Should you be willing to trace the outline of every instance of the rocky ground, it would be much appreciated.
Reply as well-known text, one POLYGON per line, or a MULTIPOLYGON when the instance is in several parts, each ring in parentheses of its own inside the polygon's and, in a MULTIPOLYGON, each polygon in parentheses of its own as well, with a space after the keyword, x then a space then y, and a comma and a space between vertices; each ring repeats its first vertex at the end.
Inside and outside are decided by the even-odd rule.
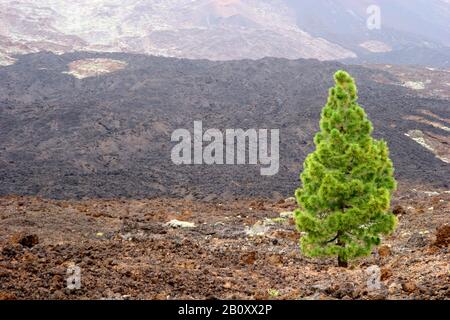
POLYGON ((399 219, 399 227, 393 235, 386 238, 381 246, 369 257, 353 262, 348 269, 338 268, 334 259, 317 260, 303 257, 298 247, 298 235, 289 212, 296 208, 292 198, 272 203, 266 200, 241 200, 225 202, 198 202, 160 198, 148 200, 50 200, 33 197, 9 196, 0 198, 0 299, 198 299, 202 298, 243 299, 449 299, 450 192, 443 190, 430 190, 423 187, 415 189, 408 188, 397 192, 393 201, 393 208, 399 219), (79 266, 81 273, 81 289, 67 289, 68 267, 79 266), (368 286, 368 281, 381 276, 380 288, 368 286))

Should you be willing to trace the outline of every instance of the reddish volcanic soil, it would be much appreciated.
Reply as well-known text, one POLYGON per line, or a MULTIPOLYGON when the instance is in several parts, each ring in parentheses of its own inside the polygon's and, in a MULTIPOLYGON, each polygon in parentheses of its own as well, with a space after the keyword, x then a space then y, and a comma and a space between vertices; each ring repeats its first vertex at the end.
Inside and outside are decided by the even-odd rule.
POLYGON ((276 202, 257 200, 207 203, 168 199, 140 200, 101 200, 61 201, 13 196, 0 198, 0 299, 196 299, 205 298, 240 299, 450 299, 449 241, 450 193, 440 190, 429 192, 412 189, 397 193, 392 203, 399 220, 399 227, 393 235, 385 239, 382 246, 369 257, 355 261, 348 269, 338 268, 334 259, 318 260, 303 257, 298 247, 298 234, 291 218, 281 219, 278 214, 295 209, 292 199, 276 202), (66 285, 67 269, 72 263, 81 268, 81 289, 69 290, 66 285), (371 265, 379 265, 381 274, 381 288, 372 291, 367 285, 368 275, 367 270, 371 265), (165 224, 172 219, 196 223, 194 228, 174 228, 165 224))

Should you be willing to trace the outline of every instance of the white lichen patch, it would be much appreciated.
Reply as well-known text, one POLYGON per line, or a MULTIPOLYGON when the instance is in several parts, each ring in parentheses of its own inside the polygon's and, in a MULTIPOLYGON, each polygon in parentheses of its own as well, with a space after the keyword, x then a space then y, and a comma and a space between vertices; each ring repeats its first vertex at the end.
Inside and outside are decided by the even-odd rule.
POLYGON ((176 219, 174 219, 170 221, 166 224, 166 226, 174 228, 184 228, 182 229, 190 228, 194 228, 196 227, 194 223, 184 221, 180 221, 176 219))
POLYGON ((281 218, 287 219, 294 218, 294 212, 290 211, 285 211, 287 212, 282 212, 278 215, 280 215, 280 219, 281 218))
POLYGON ((267 219, 263 221, 257 221, 253 226, 249 228, 248 226, 246 227, 245 232, 248 237, 263 236, 270 230, 270 225, 274 224, 273 222, 269 221, 267 219))
POLYGON ((403 86, 414 90, 424 90, 425 88, 425 84, 423 82, 419 81, 407 81, 405 82, 404 82, 403 86))
POLYGON ((424 137, 423 133, 419 130, 410 130, 409 132, 405 134, 405 135, 409 137, 427 149, 431 151, 434 151, 434 149, 426 143, 424 137))
POLYGON ((427 137, 422 131, 418 130, 411 130, 404 134, 425 148, 430 151, 440 160, 446 163, 450 163, 450 157, 447 157, 447 154, 443 155, 437 150, 433 146, 433 142, 428 139, 427 138, 427 137))
POLYGON ((79 79, 103 75, 123 69, 127 66, 127 63, 123 61, 104 58, 97 58, 91 59, 78 60, 71 62, 68 66, 70 71, 62 72, 71 75, 79 79))
POLYGON ((439 192, 433 191, 424 191, 422 192, 428 196, 439 196, 440 194, 439 192))

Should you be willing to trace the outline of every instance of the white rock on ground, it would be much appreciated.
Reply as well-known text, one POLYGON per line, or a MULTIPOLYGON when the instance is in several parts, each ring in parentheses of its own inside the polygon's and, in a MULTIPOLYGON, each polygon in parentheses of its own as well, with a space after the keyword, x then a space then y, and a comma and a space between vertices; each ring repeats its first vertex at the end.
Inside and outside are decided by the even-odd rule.
POLYGON ((184 221, 180 221, 176 219, 172 219, 174 220, 169 221, 166 225, 173 228, 194 228, 196 227, 194 223, 184 221))
POLYGON ((253 237, 254 236, 264 236, 266 233, 270 228, 267 224, 261 221, 257 221, 251 228, 248 227, 247 226, 245 231, 247 236, 253 237))
POLYGON ((280 215, 280 218, 286 218, 284 219, 293 218, 294 216, 294 212, 290 211, 292 212, 287 211, 286 212, 282 212, 278 215, 280 215))
POLYGON ((289 197, 285 199, 284 202, 286 203, 290 203, 295 204, 296 202, 296 201, 295 197, 289 197))

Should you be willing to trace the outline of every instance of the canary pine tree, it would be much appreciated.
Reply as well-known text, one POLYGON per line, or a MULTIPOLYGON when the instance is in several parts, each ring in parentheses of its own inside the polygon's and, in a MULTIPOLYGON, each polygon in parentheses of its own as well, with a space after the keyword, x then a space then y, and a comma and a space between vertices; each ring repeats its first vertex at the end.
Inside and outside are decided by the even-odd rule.
POLYGON ((380 244, 382 234, 390 234, 396 227, 396 217, 389 212, 391 192, 395 189, 396 183, 393 177, 393 165, 389 157, 388 148, 385 142, 371 138, 372 126, 364 111, 357 103, 357 90, 353 79, 347 72, 340 70, 334 76, 336 86, 330 89, 328 101, 321 114, 320 129, 314 139, 316 150, 308 155, 304 163, 304 169, 301 175, 302 187, 296 190, 296 198, 300 208, 295 211, 297 229, 303 233, 300 242, 301 249, 304 254, 311 257, 324 256, 338 256, 338 266, 347 267, 349 260, 361 256, 369 255, 373 247, 380 244))

